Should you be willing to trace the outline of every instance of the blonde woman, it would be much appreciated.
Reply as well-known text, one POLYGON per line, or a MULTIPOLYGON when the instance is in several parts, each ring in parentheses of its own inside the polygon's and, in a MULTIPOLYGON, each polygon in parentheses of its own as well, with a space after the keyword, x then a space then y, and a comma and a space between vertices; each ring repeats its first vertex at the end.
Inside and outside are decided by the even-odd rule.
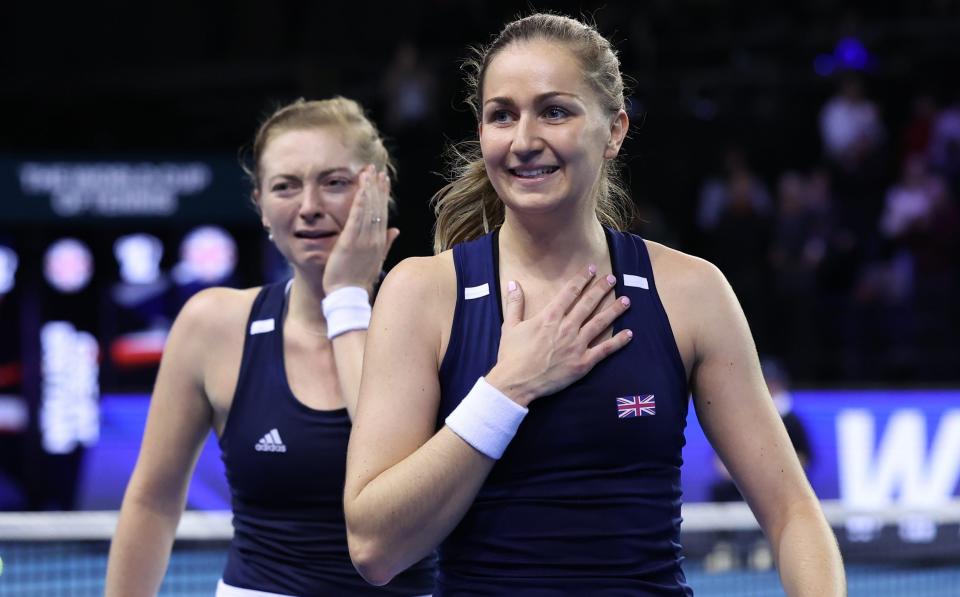
POLYGON ((260 127, 253 143, 253 198, 269 236, 292 266, 293 278, 287 282, 243 290, 216 288, 197 293, 184 307, 172 329, 155 386, 141 452, 123 502, 118 530, 111 547, 106 590, 108 596, 156 595, 164 574, 188 484, 202 442, 211 427, 217 433, 232 495, 234 535, 217 596, 364 595, 424 595, 432 590, 432 570, 426 562, 415 566, 382 589, 369 586, 354 570, 347 552, 342 505, 346 445, 356 404, 370 306, 368 297, 397 230, 386 225, 392 163, 378 133, 357 103, 341 97, 322 101, 297 101, 276 111, 260 127))
POLYGON ((369 332, 358 411, 348 451, 345 509, 351 555, 363 576, 379 585, 439 546, 436 595, 689 595, 679 546, 681 448, 690 392, 701 423, 752 507, 771 542, 784 586, 790 595, 826 596, 844 593, 843 569, 836 544, 764 386, 748 325, 729 286, 715 266, 622 231, 626 223, 613 165, 628 129, 619 63, 609 43, 593 28, 566 17, 538 14, 510 23, 472 64, 474 105, 478 121, 480 155, 466 159, 437 198, 436 256, 403 261, 385 280, 369 332))

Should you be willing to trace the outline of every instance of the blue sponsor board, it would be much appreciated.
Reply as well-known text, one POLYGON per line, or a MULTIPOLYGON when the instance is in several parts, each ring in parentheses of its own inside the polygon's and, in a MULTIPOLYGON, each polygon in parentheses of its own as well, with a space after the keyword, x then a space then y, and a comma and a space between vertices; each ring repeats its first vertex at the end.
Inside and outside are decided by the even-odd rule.
MULTIPOLYGON (((793 411, 805 426, 813 451, 813 458, 807 472, 812 485, 821 499, 838 499, 850 506, 868 509, 897 504, 921 508, 938 505, 960 494, 960 390, 819 390, 793 392, 793 411)), ((714 454, 691 407, 686 434, 682 480, 685 502, 708 501, 710 487, 719 477, 714 462, 714 454)))
MULTIPOLYGON (((854 507, 870 508, 891 505, 934 506, 960 494, 960 390, 847 390, 839 391, 798 391, 793 394, 795 412, 805 425, 814 454, 807 474, 820 499, 840 499, 854 507)), ((79 499, 81 509, 118 509, 139 448, 149 397, 144 395, 106 395, 101 400, 101 432, 98 444, 87 451, 79 499)), ((718 479, 712 450, 691 407, 682 475, 685 502, 708 501, 710 485, 718 479)), ((197 465, 187 506, 199 509, 229 509, 229 494, 223 478, 223 468, 215 438, 211 436, 197 465)))

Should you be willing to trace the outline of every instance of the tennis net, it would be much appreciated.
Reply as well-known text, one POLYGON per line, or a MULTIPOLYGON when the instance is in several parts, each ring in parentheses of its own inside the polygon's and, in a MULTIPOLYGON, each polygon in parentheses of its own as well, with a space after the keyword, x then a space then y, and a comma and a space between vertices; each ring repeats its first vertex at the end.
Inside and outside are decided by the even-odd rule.
MULTIPOLYGON (((895 507, 872 512, 852 511, 835 501, 822 503, 844 553, 850 597, 929 597, 960 596, 960 501, 923 511, 895 507)), ((4 561, 0 580, 0 596, 34 597, 103 595, 109 541, 116 524, 117 512, 79 512, 75 513, 0 513, 0 556, 4 561)), ((684 565, 688 581, 699 597, 762 597, 783 595, 770 551, 750 510, 743 503, 715 504, 692 503, 684 506, 683 541, 686 557, 684 565)), ((160 596, 212 596, 223 567, 232 530, 229 512, 190 512, 184 513, 160 596)))
MULTIPOLYGON (((0 576, 0 596, 33 597, 82 597, 103 595, 109 544, 117 522, 117 512, 57 512, 53 513, 0 513, 0 556, 3 560, 3 570, 0 576)), ((203 512, 189 511, 182 516, 167 572, 159 594, 171 596, 209 596, 213 594, 226 560, 226 551, 232 532, 229 512, 203 512)))

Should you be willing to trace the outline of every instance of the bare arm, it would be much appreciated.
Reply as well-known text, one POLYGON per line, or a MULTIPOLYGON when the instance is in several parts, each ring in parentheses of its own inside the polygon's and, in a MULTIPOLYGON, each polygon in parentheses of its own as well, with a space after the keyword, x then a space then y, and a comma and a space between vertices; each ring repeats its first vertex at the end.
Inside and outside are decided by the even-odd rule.
POLYGON ((359 393, 367 332, 366 330, 357 330, 336 336, 332 341, 334 359, 340 388, 348 414, 351 420, 355 419, 359 393))
POLYGON ((839 596, 846 594, 843 566, 836 540, 823 514, 816 496, 809 484, 763 381, 755 348, 746 320, 733 292, 719 270, 700 261, 696 266, 700 287, 691 296, 712 297, 707 309, 700 302, 695 333, 695 359, 692 382, 697 415, 708 437, 756 516, 772 546, 783 586, 790 597, 839 596))
POLYGON ((210 345, 207 341, 208 320, 216 308, 216 295, 208 291, 191 299, 178 316, 166 345, 151 401, 146 427, 138 460, 124 497, 117 529, 111 544, 106 583, 106 595, 120 597, 156 595, 166 569, 177 525, 183 509, 189 480, 212 420, 212 410, 203 390, 203 368, 210 345))
MULTIPOLYGON (((434 432, 440 397, 438 371, 441 325, 434 313, 452 311, 451 289, 457 288, 449 255, 429 259, 405 261, 388 276, 377 304, 368 341, 360 404, 350 441, 345 492, 345 511, 351 556, 360 573, 373 584, 383 584, 434 549, 458 523, 472 503, 495 461, 475 450, 447 427, 434 432)), ((587 372, 598 361, 624 345, 630 337, 626 331, 593 347, 588 346, 626 307, 620 301, 590 317, 611 285, 582 274, 542 314, 522 323, 523 295, 518 286, 508 298, 498 363, 487 376, 490 383, 521 404, 564 387, 587 372)))
POLYGON ((472 448, 448 430, 434 431, 440 395, 437 374, 441 327, 430 314, 436 310, 452 310, 450 284, 455 288, 451 262, 435 272, 438 258, 407 260, 397 266, 385 280, 375 307, 366 351, 365 374, 361 389, 362 396, 350 438, 345 491, 345 510, 351 556, 363 576, 375 584, 381 584, 428 553, 462 517, 495 462, 472 448), (428 490, 435 498, 427 499, 428 490))
MULTIPOLYGON (((359 187, 343 230, 325 268, 323 280, 324 292, 328 294, 343 287, 354 286, 366 289, 370 293, 380 274, 385 257, 399 233, 398 228, 387 228, 388 208, 390 196, 390 182, 386 173, 378 173, 369 165, 359 174, 359 187)), ((332 341, 333 352, 341 391, 349 416, 354 419, 359 391, 367 330, 355 330, 336 336, 332 341)))

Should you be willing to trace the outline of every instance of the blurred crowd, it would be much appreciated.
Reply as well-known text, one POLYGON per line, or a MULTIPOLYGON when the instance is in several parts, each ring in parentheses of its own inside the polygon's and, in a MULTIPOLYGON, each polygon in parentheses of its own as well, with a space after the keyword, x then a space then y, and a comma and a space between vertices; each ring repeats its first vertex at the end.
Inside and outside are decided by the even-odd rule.
POLYGON ((740 297, 761 352, 779 355, 799 381, 874 379, 935 382, 953 379, 959 358, 954 334, 960 323, 956 301, 960 276, 960 209, 960 95, 945 103, 926 95, 916 96, 902 130, 885 130, 882 108, 866 91, 863 81, 853 73, 840 76, 836 92, 821 108, 818 124, 823 150, 812 169, 786 168, 767 177, 753 169, 746 148, 731 146, 724 150, 717 173, 702 181, 696 214, 701 254, 721 268, 740 297))
MULTIPOLYGON (((897 386, 956 383, 960 349, 951 337, 958 326, 958 211, 960 167, 960 93, 952 75, 960 63, 960 2, 850 4, 828 0, 794 4, 677 1, 586 3, 576 0, 553 0, 540 8, 589 17, 614 41, 629 77, 631 134, 624 148, 624 172, 645 221, 636 229, 646 237, 710 259, 726 273, 745 308, 761 353, 781 357, 800 386, 887 384, 897 386)), ((224 12, 197 3, 163 9, 150 24, 132 13, 104 19, 82 8, 52 31, 42 49, 33 46, 29 28, 14 28, 12 42, 33 50, 16 58, 11 77, 20 82, 0 95, 9 114, 56 114, 58 126, 35 127, 36 118, 12 119, 0 140, 0 154, 46 156, 75 155, 92 160, 207 152, 233 156, 266 109, 297 97, 349 96, 368 107, 397 159, 398 239, 387 263, 430 252, 433 217, 428 200, 443 184, 444 150, 450 143, 475 136, 476 123, 463 104, 460 63, 465 45, 487 43, 489 33, 523 10, 514 3, 434 0, 386 6, 372 16, 365 4, 296 3, 271 7, 242 2, 224 12), (213 40, 202 23, 221 18, 224 34, 213 40), (328 27, 332 23, 364 22, 362 44, 351 27, 328 27), (115 22, 125 16, 137 25, 117 29, 115 22), (71 38, 83 30, 82 44, 71 38)), ((259 280, 265 268, 259 259, 239 259, 240 280, 259 280)), ((20 22, 43 20, 32 4, 17 4, 20 22)), ((255 217, 248 218, 248 240, 263 240, 255 217)))
MULTIPOLYGON (((805 35, 777 9, 713 14, 725 35, 698 37, 686 28, 690 15, 666 2, 635 10, 619 3, 595 14, 602 30, 623 31, 622 59, 633 80, 630 113, 634 133, 626 148, 626 174, 641 213, 640 234, 713 261, 728 277, 744 307, 761 353, 780 358, 799 385, 814 386, 877 383, 912 386, 955 382, 960 350, 952 335, 960 329, 957 300, 960 295, 960 91, 945 75, 957 55, 945 47, 946 27, 960 7, 953 2, 924 10, 866 16, 834 7, 822 14, 813 9, 804 15, 809 29, 805 35), (897 56, 912 67, 897 71, 897 56), (903 52, 896 41, 911 40, 903 52)), ((376 93, 386 132, 397 142, 402 186, 423 197, 437 188, 438 146, 425 142, 429 138, 463 138, 436 116, 450 111, 441 98, 456 96, 436 57, 408 39, 397 46, 376 93)), ((399 254, 416 254, 416 231, 432 220, 425 203, 407 202, 402 208, 415 234, 400 239, 399 254)))

